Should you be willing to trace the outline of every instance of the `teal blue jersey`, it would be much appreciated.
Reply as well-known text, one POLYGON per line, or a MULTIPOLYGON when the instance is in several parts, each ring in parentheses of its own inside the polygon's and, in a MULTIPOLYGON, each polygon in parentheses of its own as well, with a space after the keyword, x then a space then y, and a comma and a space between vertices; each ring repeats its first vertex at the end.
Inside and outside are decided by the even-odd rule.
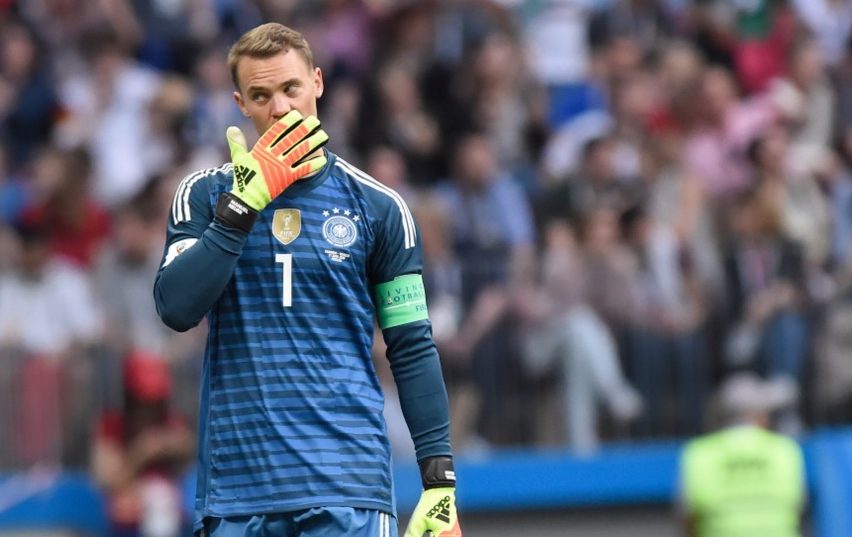
MULTIPOLYGON (((204 360, 199 432, 198 518, 213 516, 221 517, 291 511, 315 507, 344 506, 394 512, 389 445, 382 413, 383 396, 371 359, 375 307, 374 287, 404 274, 419 274, 423 263, 417 228, 409 208, 400 195, 329 152, 329 163, 319 174, 294 184, 262 211, 233 262, 233 272, 207 314, 209 333, 204 360)), ((161 274, 185 251, 196 246, 212 222, 218 196, 232 187, 231 165, 188 175, 177 188, 171 212, 161 274)), ((421 455, 449 453, 449 442, 443 429, 438 440, 421 441, 421 455)), ((157 306, 164 308, 170 294, 185 292, 173 284, 165 289, 158 276, 157 306)), ((427 335, 421 360, 437 360, 426 320, 417 322, 427 335)), ((201 285, 208 267, 197 267, 198 283, 185 278, 181 286, 201 285)), ((446 397, 441 381, 436 397, 446 397)))

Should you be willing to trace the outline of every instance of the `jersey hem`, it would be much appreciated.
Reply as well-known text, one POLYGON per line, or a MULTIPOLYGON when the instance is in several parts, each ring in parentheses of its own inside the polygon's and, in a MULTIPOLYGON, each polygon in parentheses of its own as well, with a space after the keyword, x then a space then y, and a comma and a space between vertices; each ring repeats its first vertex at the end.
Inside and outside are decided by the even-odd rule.
POLYGON ((221 518, 260 515, 274 513, 284 513, 326 507, 346 507, 375 510, 387 513, 396 518, 397 514, 390 503, 372 500, 348 500, 344 501, 326 502, 321 503, 313 502, 278 504, 267 504, 260 506, 255 506, 251 509, 244 507, 232 507, 222 506, 204 509, 199 519, 198 515, 194 518, 192 532, 196 533, 203 528, 203 519, 210 517, 221 518))

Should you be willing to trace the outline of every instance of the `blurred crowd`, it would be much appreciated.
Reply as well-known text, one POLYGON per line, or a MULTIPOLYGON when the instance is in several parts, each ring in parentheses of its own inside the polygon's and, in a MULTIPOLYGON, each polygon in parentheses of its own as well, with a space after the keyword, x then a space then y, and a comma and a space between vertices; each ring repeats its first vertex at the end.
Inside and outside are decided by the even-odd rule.
MULTIPOLYGON (((204 326, 180 335, 166 329, 155 315, 152 292, 173 193, 184 175, 228 160, 224 129, 233 124, 252 131, 234 103, 226 51, 241 33, 264 21, 280 21, 305 33, 327 84, 319 111, 332 150, 404 195, 421 226, 430 312, 450 391, 455 449, 460 454, 518 445, 563 446, 588 453, 602 441, 691 436, 708 430, 712 396, 723 377, 747 370, 791 386, 798 398, 777 417, 792 434, 820 424, 852 422, 852 0, 0 0, 0 360, 0 431, 3 468, 40 464, 88 465, 92 438, 107 435, 102 412, 123 407, 128 366, 141 356, 167 364, 173 381, 165 395, 190 426, 194 423, 204 326)), ((390 432, 404 454, 406 433, 383 359, 376 362, 387 393, 390 432)))

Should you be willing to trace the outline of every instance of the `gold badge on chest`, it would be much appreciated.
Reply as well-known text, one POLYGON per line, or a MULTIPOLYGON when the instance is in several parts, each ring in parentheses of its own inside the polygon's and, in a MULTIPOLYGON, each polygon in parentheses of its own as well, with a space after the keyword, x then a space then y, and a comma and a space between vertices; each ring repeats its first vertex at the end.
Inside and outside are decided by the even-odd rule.
POLYGON ((275 238, 285 245, 287 245, 294 241, 299 235, 301 230, 301 214, 299 209, 279 209, 274 212, 272 227, 272 233, 275 238))

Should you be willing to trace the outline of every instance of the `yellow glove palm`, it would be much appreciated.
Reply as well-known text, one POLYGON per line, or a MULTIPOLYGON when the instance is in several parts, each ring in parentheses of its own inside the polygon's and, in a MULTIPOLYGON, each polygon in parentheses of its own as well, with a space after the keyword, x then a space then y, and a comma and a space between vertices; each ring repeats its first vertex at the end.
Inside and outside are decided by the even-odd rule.
POLYGON ((461 537, 462 533, 460 528, 455 499, 455 487, 442 487, 424 490, 416 507, 409 521, 404 537, 461 537))

